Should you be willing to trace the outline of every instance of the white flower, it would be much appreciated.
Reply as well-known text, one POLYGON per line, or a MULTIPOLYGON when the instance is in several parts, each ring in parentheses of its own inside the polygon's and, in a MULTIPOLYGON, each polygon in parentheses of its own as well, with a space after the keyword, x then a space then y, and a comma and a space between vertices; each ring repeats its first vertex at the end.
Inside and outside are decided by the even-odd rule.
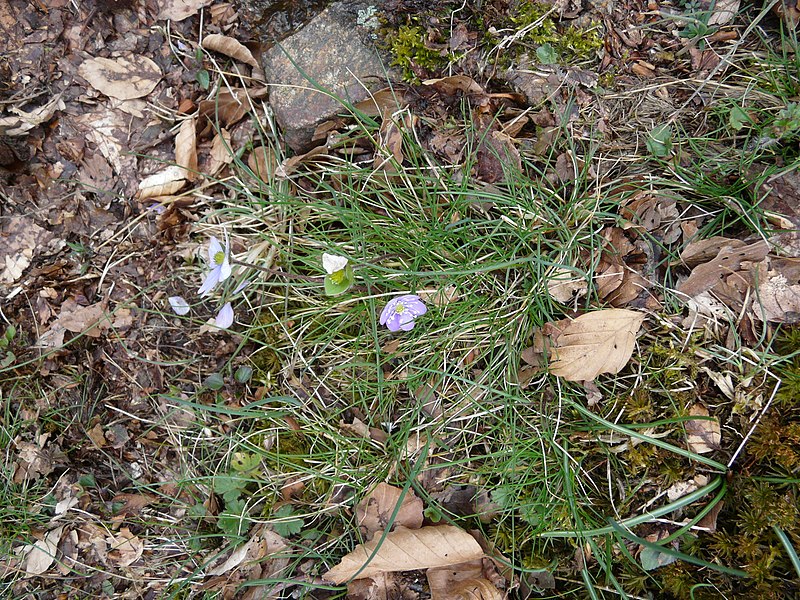
POLYGON ((181 296, 173 296, 168 298, 169 303, 175 313, 182 316, 188 314, 190 310, 190 306, 188 302, 181 296))
POLYGON ((214 322, 216 326, 222 329, 226 329, 232 325, 234 320, 234 312, 230 302, 228 302, 220 309, 216 317, 214 322))
POLYGON ((230 276, 232 271, 229 260, 230 248, 229 241, 226 234, 225 241, 225 248, 223 249, 217 238, 212 236, 209 241, 208 252, 209 259, 208 262, 212 269, 207 275, 205 280, 197 292, 202 296, 205 296, 219 283, 225 280, 230 276))
POLYGON ((322 258, 323 267, 328 274, 331 275, 340 271, 347 267, 348 261, 347 257, 343 257, 326 253, 323 253, 322 258))

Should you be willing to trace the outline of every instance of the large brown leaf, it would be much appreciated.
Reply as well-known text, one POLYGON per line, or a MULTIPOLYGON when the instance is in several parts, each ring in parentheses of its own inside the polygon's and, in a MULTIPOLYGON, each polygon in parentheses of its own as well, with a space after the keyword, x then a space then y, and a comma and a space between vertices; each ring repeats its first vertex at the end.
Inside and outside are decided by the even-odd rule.
POLYGON ((371 577, 379 573, 415 570, 447 566, 469 561, 482 557, 484 553, 477 541, 465 531, 457 527, 449 525, 441 525, 412 530, 401 528, 384 536, 377 533, 371 542, 359 545, 335 567, 323 575, 324 579, 339 584, 354 578, 359 579, 371 577))
POLYGON ((583 381, 592 380, 602 373, 617 373, 628 363, 633 351, 636 336, 646 315, 635 311, 624 309, 606 309, 585 314, 578 317, 569 324, 556 339, 551 349, 550 372, 569 381, 583 381))

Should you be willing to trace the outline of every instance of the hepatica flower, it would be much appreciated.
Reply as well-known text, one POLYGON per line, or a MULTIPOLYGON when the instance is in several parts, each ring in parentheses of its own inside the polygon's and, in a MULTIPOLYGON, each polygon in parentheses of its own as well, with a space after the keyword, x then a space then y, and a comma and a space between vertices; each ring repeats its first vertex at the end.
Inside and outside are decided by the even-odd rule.
POLYGON ((341 294, 351 287, 354 281, 354 274, 347 258, 326 253, 323 253, 322 258, 323 267, 326 272, 324 280, 325 292, 328 296, 333 296, 341 294))
POLYGON ((386 325, 390 331, 395 332, 400 330, 409 331, 413 328, 415 324, 414 320, 419 316, 423 315, 427 312, 427 308, 418 295, 404 295, 392 299, 384 308, 380 316, 380 325, 386 325))
POLYGON ((219 311, 214 321, 214 324, 221 329, 226 329, 232 325, 234 320, 234 312, 230 302, 227 302, 219 311))
POLYGON ((201 296, 205 296, 219 283, 227 279, 231 274, 231 268, 229 260, 230 248, 229 240, 226 235, 224 250, 217 238, 212 236, 209 241, 208 252, 209 257, 208 261, 211 268, 198 292, 201 296))

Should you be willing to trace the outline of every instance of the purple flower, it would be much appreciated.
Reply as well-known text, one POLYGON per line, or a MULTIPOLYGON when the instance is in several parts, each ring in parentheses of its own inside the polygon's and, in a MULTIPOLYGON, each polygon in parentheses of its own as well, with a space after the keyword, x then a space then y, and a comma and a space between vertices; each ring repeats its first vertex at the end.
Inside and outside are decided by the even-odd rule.
POLYGON ((230 276, 232 271, 229 260, 230 246, 227 235, 225 241, 226 245, 224 250, 216 237, 212 236, 209 241, 208 252, 209 259, 208 262, 212 269, 207 275, 202 285, 198 290, 198 294, 204 296, 208 293, 220 282, 225 280, 230 276))
POLYGON ((426 313, 428 309, 417 295, 404 295, 391 299, 382 311, 380 317, 380 325, 386 325, 390 331, 395 332, 401 330, 408 331, 414 328, 414 319, 426 313))

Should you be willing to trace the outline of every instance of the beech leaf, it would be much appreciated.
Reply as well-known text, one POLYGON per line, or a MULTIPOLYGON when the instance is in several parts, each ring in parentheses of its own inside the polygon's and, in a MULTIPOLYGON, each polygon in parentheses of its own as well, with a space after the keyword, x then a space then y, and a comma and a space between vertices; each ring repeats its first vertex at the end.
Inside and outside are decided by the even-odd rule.
POLYGON ((182 121, 179 131, 175 139, 175 161, 177 165, 183 168, 183 173, 185 178, 190 181, 195 181, 198 176, 198 164, 196 134, 196 119, 193 117, 182 121))
POLYGON ((645 315, 635 311, 624 309, 607 309, 581 315, 567 325, 555 341, 551 349, 550 372, 569 381, 583 381, 592 380, 602 373, 617 373, 627 364, 631 357, 637 333, 643 323, 645 315))
POLYGON ((256 68, 258 67, 258 63, 249 49, 232 37, 218 34, 210 34, 205 36, 202 43, 202 47, 207 50, 215 51, 256 68))
POLYGON ((477 541, 466 531, 451 525, 425 527, 415 530, 400 528, 384 536, 377 532, 372 541, 359 545, 335 567, 323 575, 324 579, 339 584, 354 578, 359 579, 372 577, 378 573, 416 570, 453 565, 483 557, 483 552, 477 541))

